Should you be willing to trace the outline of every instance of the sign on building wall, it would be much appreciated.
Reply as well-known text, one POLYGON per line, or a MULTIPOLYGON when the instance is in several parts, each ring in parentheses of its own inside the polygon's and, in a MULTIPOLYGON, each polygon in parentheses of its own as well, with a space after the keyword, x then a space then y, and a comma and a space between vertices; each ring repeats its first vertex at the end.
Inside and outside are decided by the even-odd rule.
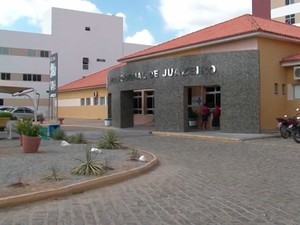
POLYGON ((50 75, 49 90, 49 94, 50 98, 54 98, 57 97, 57 92, 58 86, 57 88, 58 80, 58 54, 56 53, 54 54, 52 54, 50 60, 50 75))

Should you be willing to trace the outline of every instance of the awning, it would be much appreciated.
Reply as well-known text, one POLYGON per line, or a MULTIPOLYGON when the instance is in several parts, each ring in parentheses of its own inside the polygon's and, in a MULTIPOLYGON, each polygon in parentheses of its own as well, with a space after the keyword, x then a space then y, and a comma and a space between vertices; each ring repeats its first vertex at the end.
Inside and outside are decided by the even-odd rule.
POLYGON ((11 94, 19 92, 21 92, 28 89, 33 89, 29 87, 10 86, 0 86, 0 93, 4 93, 11 94))

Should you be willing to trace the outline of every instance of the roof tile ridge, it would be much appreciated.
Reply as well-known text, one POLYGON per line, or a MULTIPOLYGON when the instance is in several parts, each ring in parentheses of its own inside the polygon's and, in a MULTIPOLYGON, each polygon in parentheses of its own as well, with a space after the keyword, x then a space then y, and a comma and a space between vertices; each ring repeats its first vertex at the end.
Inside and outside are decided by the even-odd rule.
POLYGON ((250 23, 254 26, 256 30, 262 30, 261 26, 260 26, 258 21, 255 19, 258 18, 252 15, 248 14, 247 13, 247 18, 250 23))

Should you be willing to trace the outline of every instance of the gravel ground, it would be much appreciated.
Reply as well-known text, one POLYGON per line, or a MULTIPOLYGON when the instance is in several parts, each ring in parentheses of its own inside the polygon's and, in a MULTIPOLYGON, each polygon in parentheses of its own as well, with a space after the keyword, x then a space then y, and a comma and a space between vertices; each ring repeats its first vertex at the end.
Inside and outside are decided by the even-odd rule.
MULTIPOLYGON (((96 177, 81 176, 71 175, 70 171, 75 167, 82 163, 74 158, 84 159, 86 148, 96 147, 96 144, 73 144, 70 146, 61 147, 61 141, 49 140, 42 140, 41 145, 39 149, 39 153, 23 153, 22 149, 19 145, 19 140, 1 140, 0 153, 0 192, 4 193, 4 191, 10 185, 20 181, 27 184, 40 183, 44 176, 51 174, 50 168, 54 166, 59 169, 59 174, 67 178, 63 182, 64 185, 82 181, 96 177)), ((110 167, 114 168, 114 170, 108 173, 112 173, 136 167, 142 164, 142 162, 133 161, 129 161, 128 158, 130 154, 128 150, 102 150, 102 153, 97 155, 99 162, 103 162, 106 161, 110 167)))

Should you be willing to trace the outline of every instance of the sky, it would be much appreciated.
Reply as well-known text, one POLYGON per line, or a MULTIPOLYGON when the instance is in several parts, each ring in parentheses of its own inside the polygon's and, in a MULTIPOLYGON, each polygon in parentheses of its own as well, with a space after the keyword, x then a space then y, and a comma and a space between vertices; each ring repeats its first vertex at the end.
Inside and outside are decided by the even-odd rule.
POLYGON ((199 30, 244 14, 252 14, 251 6, 252 0, 0 0, 0 29, 18 31, 50 34, 51 30, 51 15, 50 13, 51 7, 55 7, 118 16, 123 17, 123 36, 124 42, 131 43, 153 45, 168 41, 183 35, 199 30))

